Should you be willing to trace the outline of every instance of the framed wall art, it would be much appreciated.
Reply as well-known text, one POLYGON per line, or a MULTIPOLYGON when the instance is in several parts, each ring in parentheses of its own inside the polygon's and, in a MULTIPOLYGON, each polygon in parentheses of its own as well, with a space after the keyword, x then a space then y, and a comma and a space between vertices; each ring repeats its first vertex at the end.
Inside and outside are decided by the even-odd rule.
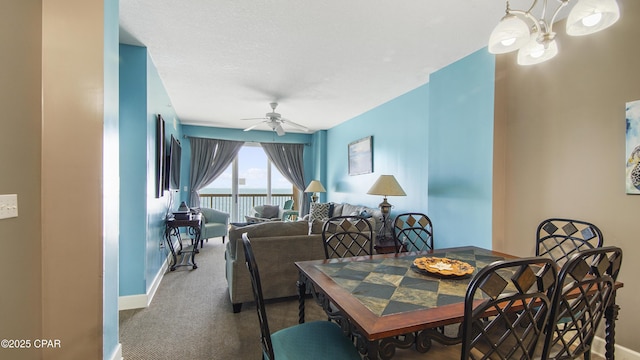
POLYGON ((348 169, 349 175, 353 175, 368 174, 373 172, 372 136, 369 136, 349 143, 348 148, 348 169))
POLYGON ((625 178, 627 194, 640 194, 640 100, 630 102, 626 103, 626 132, 625 136, 626 142, 626 174, 625 178))

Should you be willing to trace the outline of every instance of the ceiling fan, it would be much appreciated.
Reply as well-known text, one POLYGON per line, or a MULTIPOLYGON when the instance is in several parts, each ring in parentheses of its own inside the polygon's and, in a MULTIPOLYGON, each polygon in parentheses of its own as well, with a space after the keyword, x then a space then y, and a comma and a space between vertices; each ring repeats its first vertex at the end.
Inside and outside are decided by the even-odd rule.
POLYGON ((281 117, 281 114, 275 112, 276 107, 279 106, 277 102, 270 103, 272 111, 265 114, 266 117, 241 119, 242 120, 254 120, 261 119, 261 121, 243 130, 245 131, 249 131, 263 124, 265 124, 271 128, 272 130, 276 132, 278 136, 283 136, 285 132, 283 125, 295 127, 306 132, 310 132, 308 128, 304 126, 291 121, 287 119, 281 117))

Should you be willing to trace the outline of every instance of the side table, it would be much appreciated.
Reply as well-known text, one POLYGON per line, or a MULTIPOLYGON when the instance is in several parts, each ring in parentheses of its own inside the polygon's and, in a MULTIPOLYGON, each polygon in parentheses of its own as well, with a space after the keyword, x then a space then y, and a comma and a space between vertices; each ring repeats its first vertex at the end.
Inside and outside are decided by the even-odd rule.
POLYGON ((170 268, 171 271, 174 271, 176 267, 183 266, 192 266, 193 270, 198 268, 195 262, 195 254, 198 253, 197 245, 200 241, 202 221, 202 217, 201 214, 192 214, 186 219, 179 219, 173 218, 167 219, 166 223, 165 236, 173 258, 173 262, 170 268), (191 245, 187 248, 184 249, 180 232, 181 227, 185 228, 187 233, 191 238, 191 245), (191 253, 190 259, 185 264, 185 259, 189 259, 189 257, 184 256, 179 264, 177 262, 177 255, 181 255, 187 253, 191 253), (179 248, 176 253, 171 237, 174 236, 178 239, 179 248))

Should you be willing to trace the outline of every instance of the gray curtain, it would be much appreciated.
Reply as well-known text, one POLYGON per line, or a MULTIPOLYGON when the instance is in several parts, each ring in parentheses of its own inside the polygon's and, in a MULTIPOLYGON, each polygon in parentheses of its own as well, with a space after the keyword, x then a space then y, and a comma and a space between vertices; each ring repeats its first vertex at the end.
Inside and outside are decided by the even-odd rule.
POLYGON ((303 152, 304 148, 303 144, 264 143, 263 143, 261 145, 270 160, 285 178, 300 190, 299 199, 303 199, 299 211, 301 216, 307 215, 309 209, 309 200, 307 196, 303 196, 306 183, 304 179, 303 152))
POLYGON ((200 207, 199 191, 217 178, 229 165, 233 160, 244 143, 241 141, 233 141, 210 139, 193 137, 189 137, 190 141, 191 154, 190 169, 190 186, 189 207, 200 207))

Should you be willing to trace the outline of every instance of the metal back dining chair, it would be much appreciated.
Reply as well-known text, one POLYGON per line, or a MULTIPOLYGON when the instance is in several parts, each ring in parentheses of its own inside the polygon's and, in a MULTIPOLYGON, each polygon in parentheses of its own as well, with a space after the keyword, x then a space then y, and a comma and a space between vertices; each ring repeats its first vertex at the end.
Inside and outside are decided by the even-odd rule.
POLYGON ((464 318, 462 326, 462 344, 461 359, 533 359, 537 344, 544 335, 544 330, 551 311, 553 297, 557 282, 557 265, 552 259, 536 257, 511 260, 497 261, 481 269, 473 278, 467 288, 464 307, 464 318))
POLYGON ((373 229, 369 220, 363 217, 362 216, 340 216, 329 218, 323 225, 322 236, 324 245, 325 255, 327 259, 367 255, 373 255, 373 229))
POLYGON ((337 324, 327 321, 316 321, 299 324, 278 331, 272 334, 270 333, 258 267, 247 233, 243 233, 242 237, 246 264, 249 271, 260 325, 263 359, 269 360, 280 359, 333 359, 360 360, 361 358, 356 348, 349 338, 344 335, 337 324))
POLYGON ((543 359, 573 359, 582 355, 585 360, 590 359, 591 347, 595 332, 608 306, 612 305, 615 298, 615 284, 622 262, 622 250, 617 247, 603 247, 581 251, 572 255, 559 272, 558 281, 554 302, 544 344, 543 359))
POLYGON ((551 218, 543 221, 539 224, 536 234, 536 256, 546 256, 551 258, 557 262, 559 266, 563 266, 568 259, 574 252, 589 249, 601 247, 603 243, 603 237, 602 233, 598 227, 591 223, 579 220, 555 218, 551 218))
POLYGON ((396 250, 397 253, 404 248, 407 251, 416 251, 433 250, 434 246, 433 239, 433 226, 431 220, 427 215, 420 213, 403 213, 396 216, 394 222, 394 229, 393 233, 396 250))

